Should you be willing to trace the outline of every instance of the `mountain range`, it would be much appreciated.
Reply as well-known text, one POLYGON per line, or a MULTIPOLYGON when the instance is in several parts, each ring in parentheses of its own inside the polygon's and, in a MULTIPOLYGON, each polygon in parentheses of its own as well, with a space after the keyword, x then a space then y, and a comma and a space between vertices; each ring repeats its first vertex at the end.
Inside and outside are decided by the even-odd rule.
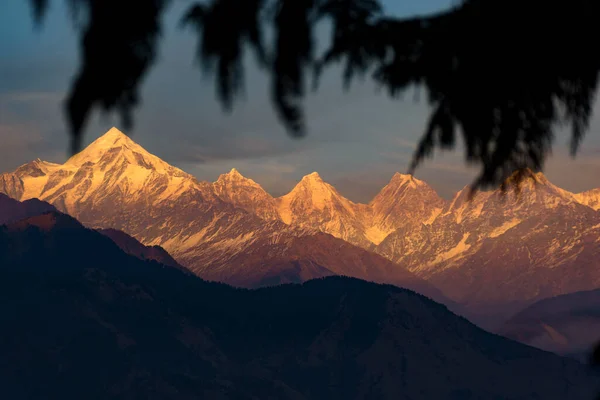
POLYGON ((204 281, 182 270, 128 254, 110 238, 57 211, 46 211, 0 226, 0 325, 8 328, 0 330, 2 397, 16 400, 36 398, 143 399, 249 399, 266 398, 289 399, 533 399, 589 399, 595 391, 595 376, 579 363, 486 332, 441 305, 409 290, 342 277, 328 277, 304 283, 250 290, 204 281))
POLYGON ((381 283, 391 283, 416 290, 446 304, 458 302, 473 315, 506 316, 542 298, 600 287, 600 212, 600 190, 574 194, 555 186, 540 173, 531 172, 519 191, 481 191, 469 202, 467 188, 457 193, 451 201, 444 200, 426 183, 408 175, 397 174, 369 204, 353 203, 315 173, 305 176, 290 193, 278 198, 271 197, 260 185, 233 169, 213 183, 203 182, 149 153, 114 127, 63 165, 36 160, 0 176, 0 191, 17 200, 40 199, 73 216, 90 228, 121 230, 147 246, 161 245, 182 265, 201 277, 245 287, 255 287, 290 282, 299 282, 330 275, 346 275, 381 283))

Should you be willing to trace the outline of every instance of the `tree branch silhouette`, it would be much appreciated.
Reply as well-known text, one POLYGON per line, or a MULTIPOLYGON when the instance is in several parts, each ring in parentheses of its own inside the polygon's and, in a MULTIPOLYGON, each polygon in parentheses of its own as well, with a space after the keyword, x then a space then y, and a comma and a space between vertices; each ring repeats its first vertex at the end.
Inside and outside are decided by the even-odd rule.
MULTIPOLYGON (((204 71, 215 75, 217 95, 225 110, 231 110, 244 87, 244 64, 242 58, 246 47, 255 52, 258 64, 271 78, 273 105, 283 124, 293 136, 302 136, 307 130, 302 104, 308 75, 315 74, 315 84, 323 69, 343 62, 342 79, 349 86, 354 77, 368 75, 393 98, 409 88, 416 86, 425 89, 431 113, 409 169, 411 173, 438 149, 454 148, 460 137, 465 145, 465 162, 480 166, 480 173, 471 186, 475 189, 501 184, 517 170, 541 170, 552 148, 556 131, 564 127, 571 129, 571 151, 574 156, 588 128, 598 84, 600 57, 595 49, 595 25, 600 5, 593 0, 464 0, 446 11, 419 18, 393 18, 385 15, 377 0, 211 0, 192 4, 181 22, 196 29, 199 39, 197 56, 204 71), (331 45, 321 57, 315 57, 315 26, 324 19, 332 23, 331 45), (266 43, 263 31, 273 28, 272 43, 266 43)), ((81 31, 81 67, 65 103, 72 136, 72 152, 78 151, 87 119, 94 108, 120 112, 126 129, 133 121, 133 110, 139 103, 139 86, 155 59, 161 24, 169 0, 69 0, 71 8, 85 10, 85 23, 81 31)), ((31 0, 36 21, 41 22, 50 0, 31 0)))

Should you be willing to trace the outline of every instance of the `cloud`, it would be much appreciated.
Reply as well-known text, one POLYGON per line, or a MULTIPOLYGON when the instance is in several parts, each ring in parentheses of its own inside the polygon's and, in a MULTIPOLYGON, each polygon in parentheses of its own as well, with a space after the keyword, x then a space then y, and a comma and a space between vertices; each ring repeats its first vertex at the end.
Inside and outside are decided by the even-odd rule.
POLYGON ((60 105, 61 93, 47 92, 12 91, 10 92, 0 93, 0 107, 2 118, 0 124, 0 142, 2 146, 2 157, 0 157, 0 171, 8 171, 15 167, 38 157, 51 161, 63 161, 66 154, 65 150, 67 142, 62 123, 56 116, 56 110, 60 105))
POLYGON ((60 102, 64 99, 65 94, 57 92, 48 92, 12 91, 0 93, 0 104, 16 103, 33 105, 50 104, 53 106, 60 102))

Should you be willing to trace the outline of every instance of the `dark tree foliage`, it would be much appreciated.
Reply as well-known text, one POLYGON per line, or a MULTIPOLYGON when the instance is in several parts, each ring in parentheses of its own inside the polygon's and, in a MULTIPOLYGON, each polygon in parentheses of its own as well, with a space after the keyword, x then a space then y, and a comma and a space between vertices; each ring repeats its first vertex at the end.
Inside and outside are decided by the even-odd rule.
MULTIPOLYGON (((316 78, 324 68, 339 62, 344 63, 343 78, 348 85, 357 74, 367 74, 393 97, 414 86, 424 88, 431 108, 431 115, 410 167, 410 173, 436 149, 454 148, 460 135, 466 147, 466 162, 481 166, 481 173, 472 187, 478 188, 502 182, 516 170, 540 170, 551 148, 556 130, 567 126, 572 134, 571 150, 574 156, 588 126, 598 82, 600 55, 593 47, 596 19, 600 5, 597 0, 464 0, 446 11, 420 18, 399 19, 386 16, 377 0, 208 0, 193 4, 181 21, 197 30, 199 38, 197 54, 205 71, 214 73, 218 97, 226 110, 231 108, 244 86, 242 58, 245 48, 255 51, 258 64, 271 76, 273 104, 284 125, 295 136, 302 136, 306 130, 302 104, 308 76, 314 73, 316 78), (321 56, 315 54, 315 25, 327 19, 333 26, 331 47, 321 56), (263 34, 266 28, 273 28, 273 43, 267 43, 263 34)), ((161 18, 169 0, 68 0, 77 18, 82 17, 80 71, 73 83, 66 107, 73 140, 73 153, 79 149, 81 135, 90 112, 96 107, 120 112, 126 127, 131 124, 133 108, 139 103, 138 93, 142 78, 152 64, 157 49, 161 18)), ((39 22, 50 0, 31 0, 39 22)))

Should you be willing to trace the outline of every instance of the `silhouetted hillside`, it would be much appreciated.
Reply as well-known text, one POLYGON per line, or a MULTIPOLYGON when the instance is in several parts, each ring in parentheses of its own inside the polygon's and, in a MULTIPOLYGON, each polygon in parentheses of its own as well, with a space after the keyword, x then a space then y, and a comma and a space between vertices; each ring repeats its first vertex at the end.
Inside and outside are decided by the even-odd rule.
POLYGON ((592 290, 573 293, 540 300, 517 314, 507 321, 500 330, 501 334, 530 345, 560 354, 572 356, 587 361, 600 335, 600 290, 592 290))
POLYGON ((125 253, 132 255, 142 260, 153 260, 165 265, 182 269, 184 268, 165 250, 159 246, 145 246, 134 238, 124 232, 114 229, 100 229, 99 232, 113 240, 125 253))
POLYGON ((342 399, 365 398, 398 399, 589 399, 595 386, 591 376, 581 364, 490 334, 449 312, 445 307, 405 289, 338 277, 251 291, 208 282, 152 261, 142 261, 123 252, 108 238, 95 231, 85 229, 75 220, 60 213, 49 213, 0 228, 0 338, 2 397, 9 399, 41 398, 64 399, 204 399, 342 399))
POLYGON ((0 225, 20 220, 29 217, 52 211, 56 211, 56 208, 46 202, 35 199, 31 199, 21 202, 13 199, 4 194, 0 193, 0 225))

